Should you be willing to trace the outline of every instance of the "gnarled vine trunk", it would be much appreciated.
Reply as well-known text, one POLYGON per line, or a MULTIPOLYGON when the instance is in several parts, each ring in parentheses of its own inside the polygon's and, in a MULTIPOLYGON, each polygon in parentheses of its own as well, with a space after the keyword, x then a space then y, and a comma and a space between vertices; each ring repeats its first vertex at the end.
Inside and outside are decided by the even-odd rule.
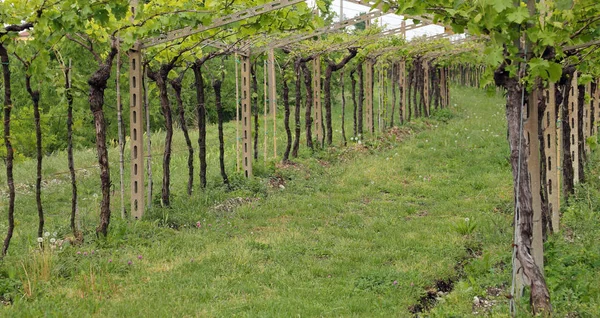
MULTIPOLYGON (((286 132, 287 140, 286 146, 282 160, 283 164, 289 161, 289 156, 291 151, 293 138, 290 126, 290 113, 289 92, 288 79, 283 75, 283 101, 285 114, 284 112, 284 124, 286 132)), ((298 121, 299 119, 299 110, 298 112, 298 121)), ((299 128, 299 122, 298 125, 299 128)), ((284 71, 285 73, 285 68, 284 71)))
POLYGON ((88 84, 90 88, 89 97, 90 109, 93 113, 96 136, 96 144, 100 173, 101 188, 102 196, 100 210, 100 222, 96 229, 96 233, 106 237, 111 216, 110 205, 110 185, 111 187, 108 153, 106 142, 106 124, 103 110, 104 102, 104 92, 111 74, 112 63, 117 53, 117 43, 113 40, 111 50, 105 60, 100 64, 98 68, 88 80, 88 84))
POLYGON ((184 137, 188 151, 188 173, 187 194, 191 196, 193 189, 193 185, 194 171, 193 162, 194 150, 187 126, 185 115, 185 111, 181 95, 182 89, 182 83, 184 75, 187 70, 183 70, 178 77, 170 81, 171 85, 174 89, 176 100, 178 107, 178 116, 180 124, 184 137))
POLYGON ((301 135, 301 121, 300 117, 301 111, 301 103, 302 99, 301 88, 302 77, 301 70, 301 60, 300 58, 295 61, 294 65, 294 69, 296 77, 295 84, 295 112, 294 116, 295 120, 295 137, 292 150, 292 157, 297 158, 298 156, 299 147, 301 135))
POLYGON ((310 71, 305 62, 302 62, 301 66, 304 76, 304 81, 306 94, 305 103, 306 107, 305 118, 305 129, 307 146, 311 149, 314 149, 312 137, 312 125, 313 121, 311 116, 313 99, 312 92, 312 76, 310 71))
POLYGON ((361 135, 363 134, 363 116, 364 94, 364 83, 363 68, 363 64, 362 62, 358 64, 357 69, 357 73, 359 80, 358 106, 357 115, 357 126, 358 134, 361 135))
POLYGON ((14 185, 13 170, 14 152, 12 145, 10 134, 11 114, 12 107, 11 92, 11 77, 8 53, 2 42, 0 44, 0 61, 2 64, 2 68, 4 84, 4 139, 6 151, 6 166, 7 184, 9 192, 8 208, 7 212, 8 216, 8 225, 7 234, 4 241, 2 253, 3 258, 7 254, 11 239, 13 235, 14 227, 15 189, 14 185))
POLYGON ((533 230, 533 217, 532 196, 528 164, 528 155, 529 151, 526 139, 521 130, 521 124, 523 108, 521 104, 522 93, 526 95, 525 101, 529 101, 528 94, 523 92, 523 87, 517 78, 509 77, 508 73, 503 70, 498 70, 495 75, 496 85, 505 87, 507 91, 506 113, 508 125, 508 139, 511 153, 510 158, 512 168, 515 198, 519 201, 517 214, 520 231, 517 235, 521 238, 516 247, 516 255, 522 267, 523 273, 531 283, 531 296, 530 300, 535 312, 551 312, 549 291, 542 273, 531 254, 533 230))
POLYGON ((341 69, 353 58, 357 55, 358 50, 353 48, 349 50, 349 54, 343 58, 344 59, 337 64, 331 60, 327 61, 327 65, 323 87, 324 91, 326 116, 325 120, 326 124, 326 141, 328 145, 332 146, 332 135, 333 131, 332 126, 332 118, 331 85, 331 80, 333 72, 337 71, 341 69))
MULTIPOLYGON (((42 148, 42 134, 40 120, 40 109, 39 111, 40 94, 40 90, 33 90, 31 84, 31 75, 26 73, 25 78, 26 89, 31 98, 33 105, 36 142, 36 173, 35 196, 36 204, 38 215, 38 230, 37 237, 43 237, 44 227, 44 213, 41 198, 42 168, 43 157, 42 148)), ((26 72, 29 72, 29 64, 25 63, 26 72)))
POLYGON ((222 80, 216 78, 213 83, 213 87, 215 95, 215 102, 218 118, 218 127, 219 149, 219 155, 220 171, 223 181, 226 186, 229 186, 229 182, 228 177, 226 173, 225 167, 224 148, 224 142, 223 125, 224 117, 222 103, 221 98, 221 94, 222 80))
POLYGON ((196 109, 198 124, 199 134, 198 138, 200 170, 199 172, 200 182, 200 186, 202 189, 206 188, 207 183, 206 176, 206 170, 207 166, 206 159, 206 116, 204 84, 204 80, 201 68, 204 62, 200 60, 195 62, 192 66, 195 78, 195 85, 197 102, 196 109))
POLYGON ((66 97, 68 106, 67 111, 67 149, 68 167, 70 175, 72 192, 71 197, 71 202, 70 225, 72 233, 78 242, 83 242, 83 236, 76 223, 77 211, 77 196, 78 196, 75 170, 74 166, 73 145, 73 95, 71 91, 72 87, 71 82, 71 70, 69 65, 65 72, 65 79, 66 97))
POLYGON ((165 119, 165 127, 166 131, 165 138, 165 143, 163 157, 163 176, 162 181, 161 202, 163 206, 168 207, 170 206, 170 165, 172 150, 173 127, 172 112, 168 96, 167 86, 168 74, 172 67, 165 64, 160 66, 159 70, 157 71, 148 70, 148 77, 155 82, 159 90, 159 94, 161 109, 161 111, 165 119))

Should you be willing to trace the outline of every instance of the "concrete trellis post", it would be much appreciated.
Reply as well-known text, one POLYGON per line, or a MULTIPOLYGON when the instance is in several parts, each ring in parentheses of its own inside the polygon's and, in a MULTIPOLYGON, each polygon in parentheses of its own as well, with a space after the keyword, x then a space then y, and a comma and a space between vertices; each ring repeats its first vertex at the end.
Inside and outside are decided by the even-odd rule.
POLYGON ((544 114, 543 122, 544 126, 543 133, 545 143, 546 165, 546 190, 548 198, 548 210, 551 221, 553 231, 558 233, 559 229, 560 192, 561 194, 559 180, 560 172, 559 168, 560 160, 557 144, 559 138, 557 134, 558 129, 557 124, 558 120, 556 116, 557 112, 557 108, 555 96, 555 83, 550 83, 548 88, 544 90, 544 97, 546 105, 546 110, 544 114))
POLYGON ((542 221, 542 205, 540 193, 541 188, 540 145, 538 135, 538 126, 539 128, 537 105, 538 99, 540 92, 536 90, 532 93, 528 104, 527 119, 525 125, 525 139, 528 143, 529 148, 528 164, 530 175, 530 181, 532 197, 533 220, 532 229, 533 227, 532 250, 532 254, 536 264, 543 273, 543 244, 542 221))
POLYGON ((423 86, 424 84, 423 93, 424 107, 427 118, 428 117, 430 116, 430 102, 429 85, 430 87, 429 78, 429 63, 425 58, 423 61, 423 86))
POLYGON ((130 103, 130 134, 131 156, 131 214, 134 219, 140 219, 144 213, 144 186, 143 149, 143 139, 142 92, 142 57, 141 52, 137 46, 129 52, 130 103))
POLYGON ((235 86, 236 92, 235 91, 236 104, 236 171, 240 171, 241 166, 240 149, 240 112, 239 75, 239 69, 238 64, 240 61, 238 57, 237 52, 234 56, 235 72, 235 86))
POLYGON ((596 79, 596 86, 595 91, 593 95, 594 105, 593 110, 595 114, 594 132, 594 136, 598 134, 598 129, 600 122, 600 78, 596 79))
POLYGON ((251 101, 251 92, 250 85, 251 81, 250 62, 250 53, 248 50, 247 54, 240 55, 241 63, 241 90, 242 100, 241 104, 242 120, 242 165, 245 177, 248 178, 252 177, 252 134, 251 129, 252 125, 251 122, 252 118, 251 101))
POLYGON ((578 183, 580 181, 579 172, 579 152, 578 148, 579 142, 579 137, 578 118, 579 114, 578 101, 578 87, 577 83, 578 79, 578 73, 574 72, 571 84, 571 89, 569 93, 568 101, 569 115, 568 121, 571 129, 570 144, 570 148, 572 159, 573 171, 574 183, 578 183))
POLYGON ((583 141, 585 146, 584 147, 586 153, 590 153, 590 147, 587 141, 588 138, 592 136, 592 125, 593 127, 592 119, 591 98, 589 99, 586 97, 591 97, 591 83, 587 83, 585 86, 586 99, 585 100, 583 117, 584 121, 583 125, 584 131, 583 135, 584 139, 583 141))
POLYGON ((370 134, 374 132, 374 127, 373 104, 373 61, 367 58, 365 73, 365 102, 366 124, 367 130, 370 134))

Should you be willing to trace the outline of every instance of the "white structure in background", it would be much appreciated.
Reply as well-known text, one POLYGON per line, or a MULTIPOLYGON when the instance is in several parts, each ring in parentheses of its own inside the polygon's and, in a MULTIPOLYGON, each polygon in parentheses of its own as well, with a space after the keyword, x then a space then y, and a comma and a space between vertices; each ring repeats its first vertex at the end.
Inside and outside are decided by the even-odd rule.
MULTIPOLYGON (((350 2, 342 0, 334 0, 330 8, 336 13, 338 21, 341 20, 341 14, 343 11, 343 19, 351 18, 370 11, 371 9, 369 6, 350 2)), ((407 31, 406 38, 409 41, 416 37, 429 36, 433 36, 444 33, 444 27, 432 24, 416 29, 407 31)), ((387 14, 377 19, 377 22, 386 30, 398 28, 400 27, 403 20, 404 20, 403 16, 392 14, 387 14)), ((465 34, 457 34, 449 37, 454 41, 465 37, 465 34)), ((316 0, 306 0, 309 7, 316 8, 316 0)), ((410 19, 405 21, 407 26, 414 24, 410 19)))

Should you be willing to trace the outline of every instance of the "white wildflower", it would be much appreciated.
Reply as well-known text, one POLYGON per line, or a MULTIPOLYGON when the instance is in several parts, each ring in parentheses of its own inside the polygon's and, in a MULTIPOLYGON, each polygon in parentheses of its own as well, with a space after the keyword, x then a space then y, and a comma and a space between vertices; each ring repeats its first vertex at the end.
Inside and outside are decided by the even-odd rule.
POLYGON ((38 237, 37 240, 38 243, 42 243, 44 239, 42 237, 38 237))

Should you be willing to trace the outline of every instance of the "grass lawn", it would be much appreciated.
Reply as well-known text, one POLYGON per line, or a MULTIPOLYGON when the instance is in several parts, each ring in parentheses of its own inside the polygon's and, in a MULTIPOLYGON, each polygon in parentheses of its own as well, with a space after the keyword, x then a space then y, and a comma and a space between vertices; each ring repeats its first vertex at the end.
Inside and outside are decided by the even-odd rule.
MULTIPOLYGON (((187 172, 183 137, 176 133, 172 173, 174 199, 171 209, 152 207, 141 222, 120 221, 118 191, 114 193, 113 214, 108 239, 97 239, 93 233, 97 218, 98 184, 93 150, 80 150, 76 156, 76 165, 89 168, 79 171, 80 221, 87 237, 84 244, 39 253, 36 246, 36 214, 31 185, 34 181, 34 161, 18 163, 15 177, 20 185, 17 202, 17 227, 11 250, 0 269, 0 292, 14 303, 0 308, 0 316, 114 317, 121 316, 151 317, 178 316, 365 316, 405 317, 424 309, 430 316, 471 316, 474 310, 504 317, 508 312, 507 292, 510 279, 512 192, 503 98, 489 97, 477 89, 454 87, 451 109, 435 113, 432 119, 420 120, 358 144, 350 141, 348 148, 335 147, 312 154, 305 148, 291 166, 260 160, 255 163, 256 178, 247 182, 235 169, 235 146, 227 145, 228 168, 234 189, 229 191, 219 184, 216 125, 209 130, 209 188, 187 197, 185 191, 187 172), (475 295, 495 303, 491 308, 472 308, 475 295)), ((48 231, 60 238, 68 236, 70 190, 64 153, 46 158, 44 199, 48 231)), ((160 134, 153 138, 155 197, 160 195, 160 134)), ((119 185, 116 151, 111 152, 113 184, 119 185)), ((235 126, 226 125, 227 140, 235 140, 235 126)), ((279 129, 279 148, 283 147, 284 129, 279 129)), ((6 233, 5 219, 1 219, 0 233, 6 233)))

